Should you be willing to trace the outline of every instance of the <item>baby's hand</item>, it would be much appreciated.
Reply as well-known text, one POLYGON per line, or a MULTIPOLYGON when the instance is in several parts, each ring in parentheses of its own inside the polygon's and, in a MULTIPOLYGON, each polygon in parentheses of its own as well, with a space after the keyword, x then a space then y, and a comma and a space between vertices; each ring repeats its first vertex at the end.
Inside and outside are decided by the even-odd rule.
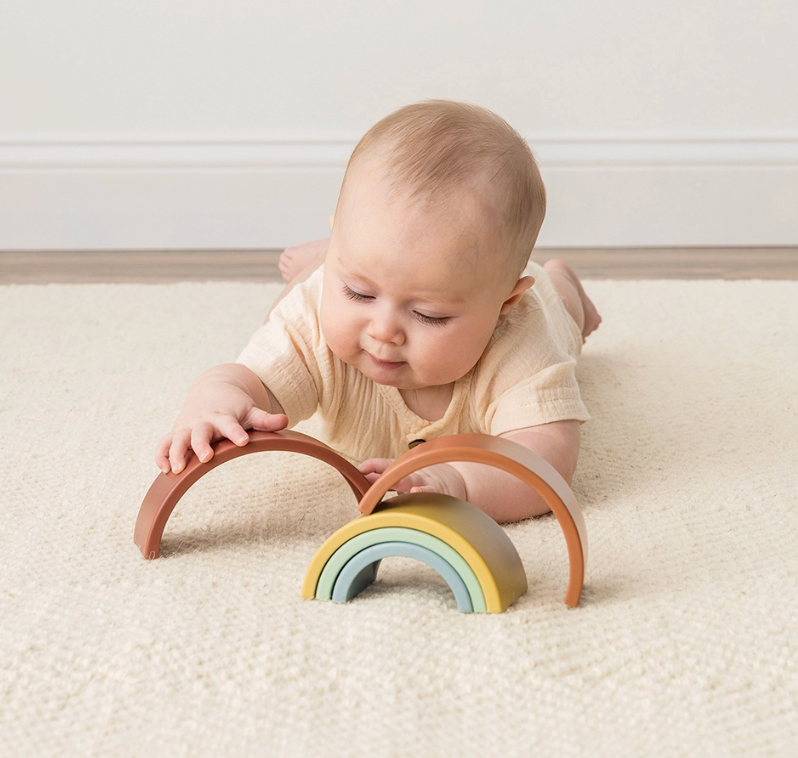
POLYGON ((205 373, 192 387, 171 432, 161 439, 156 450, 155 461, 163 473, 180 473, 186 467, 188 450, 192 449, 201 462, 208 462, 213 456, 212 442, 226 438, 240 446, 246 445, 250 439, 246 430, 277 431, 287 427, 288 419, 283 413, 271 414, 258 405, 269 405, 269 399, 264 387, 256 377, 257 384, 253 383, 243 366, 230 365, 217 367, 205 373))
MULTIPOLYGON (((440 464, 424 468, 405 477, 390 488, 400 493, 435 492, 452 496, 463 500, 467 500, 467 492, 464 478, 458 469, 450 464, 440 464)), ((370 459, 360 464, 359 469, 365 476, 369 483, 373 483, 388 467, 393 461, 389 459, 370 459)))

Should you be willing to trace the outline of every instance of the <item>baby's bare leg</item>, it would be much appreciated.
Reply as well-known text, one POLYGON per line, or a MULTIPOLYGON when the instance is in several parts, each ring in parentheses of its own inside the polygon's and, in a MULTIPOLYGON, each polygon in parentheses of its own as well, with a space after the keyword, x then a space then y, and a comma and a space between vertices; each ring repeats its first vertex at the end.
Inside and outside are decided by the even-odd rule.
POLYGON ((267 315, 266 320, 276 305, 298 284, 308 279, 324 262, 330 239, 319 240, 288 248, 282 254, 280 260, 280 270, 287 282, 283 290, 272 305, 267 315))
POLYGON ((594 304, 587 296, 577 275, 567 264, 560 260, 554 259, 546 262, 542 268, 547 271, 567 310, 579 327, 583 336, 583 340, 599 326, 602 320, 594 304))

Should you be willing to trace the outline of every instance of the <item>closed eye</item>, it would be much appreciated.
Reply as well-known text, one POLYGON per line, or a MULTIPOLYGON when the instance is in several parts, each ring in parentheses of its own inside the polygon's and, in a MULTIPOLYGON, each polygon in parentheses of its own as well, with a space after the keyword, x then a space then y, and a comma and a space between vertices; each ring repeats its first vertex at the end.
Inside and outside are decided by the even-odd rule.
POLYGON ((346 297, 351 300, 358 302, 364 302, 369 301, 374 299, 373 296, 364 295, 353 290, 345 284, 343 286, 343 292, 346 297))
POLYGON ((414 311, 414 315, 421 323, 432 326, 443 326, 451 320, 451 317, 433 317, 414 311))
MULTIPOLYGON (((431 326, 443 326, 451 320, 451 317, 433 317, 413 310, 414 317, 423 324, 431 326)), ((347 298, 356 302, 367 302, 374 300, 374 296, 365 295, 354 290, 345 284, 342 289, 343 293, 347 298)))

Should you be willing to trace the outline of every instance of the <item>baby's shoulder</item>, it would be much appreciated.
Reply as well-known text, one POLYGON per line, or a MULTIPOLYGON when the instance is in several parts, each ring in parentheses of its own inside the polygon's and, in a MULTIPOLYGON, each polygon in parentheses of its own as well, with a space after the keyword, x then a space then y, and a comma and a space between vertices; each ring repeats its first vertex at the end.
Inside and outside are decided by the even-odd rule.
POLYGON ((303 311, 308 310, 317 314, 320 307, 323 285, 323 266, 318 269, 306 280, 295 285, 282 299, 275 308, 273 312, 288 311, 303 311))

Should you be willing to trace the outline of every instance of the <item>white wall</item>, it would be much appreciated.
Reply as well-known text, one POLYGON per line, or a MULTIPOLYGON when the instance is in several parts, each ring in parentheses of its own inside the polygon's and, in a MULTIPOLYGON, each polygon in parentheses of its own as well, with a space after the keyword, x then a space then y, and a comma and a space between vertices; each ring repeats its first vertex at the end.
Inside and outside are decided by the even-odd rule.
POLYGON ((539 157, 551 199, 540 245, 798 245, 798 4, 791 0, 675 0, 658 4, 627 0, 304 0, 0 0, 0 249, 276 247, 325 233, 348 153, 367 126, 401 104, 429 97, 461 98, 496 109, 528 138, 539 157))

